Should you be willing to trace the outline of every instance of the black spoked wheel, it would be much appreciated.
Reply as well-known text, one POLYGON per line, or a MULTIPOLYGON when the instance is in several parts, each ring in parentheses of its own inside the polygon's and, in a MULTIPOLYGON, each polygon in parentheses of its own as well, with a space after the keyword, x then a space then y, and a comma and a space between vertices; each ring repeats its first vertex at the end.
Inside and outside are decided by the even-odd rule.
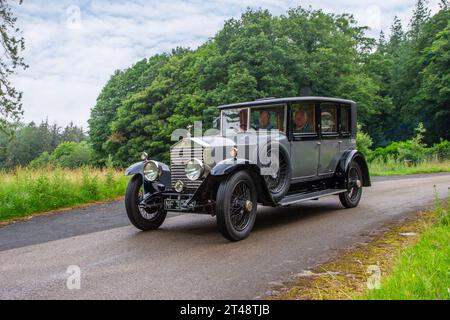
POLYGON ((231 195, 231 207, 230 218, 233 228, 238 231, 243 231, 247 227, 250 220, 249 210, 247 208, 247 201, 250 201, 251 197, 251 193, 249 185, 244 181, 240 181, 235 187, 231 195))
POLYGON ((347 177, 347 192, 343 193, 339 195, 340 200, 343 206, 347 208, 351 208, 355 207, 359 204, 362 194, 362 174, 359 164, 353 161, 348 170, 347 177))
POLYGON ((144 194, 142 179, 141 175, 135 175, 130 181, 127 187, 125 199, 125 205, 127 214, 131 223, 137 228, 144 231, 153 230, 159 228, 164 221, 167 213, 164 209, 162 199, 158 197, 153 198, 145 204, 141 204, 144 194))
POLYGON ((237 241, 246 238, 250 233, 253 227, 255 221, 257 208, 257 197, 253 181, 247 172, 243 171, 239 171, 220 184, 217 195, 216 204, 217 224, 219 230, 226 239, 233 241, 237 241))
MULTIPOLYGON (((274 151, 275 153, 274 160, 275 158, 275 163, 272 168, 276 171, 270 175, 263 175, 265 181, 269 191, 271 194, 274 200, 278 201, 282 199, 289 189, 290 186, 291 172, 290 164, 285 152, 280 149, 279 151, 274 151)), ((272 150, 268 150, 268 158, 271 159, 272 155, 272 150)))

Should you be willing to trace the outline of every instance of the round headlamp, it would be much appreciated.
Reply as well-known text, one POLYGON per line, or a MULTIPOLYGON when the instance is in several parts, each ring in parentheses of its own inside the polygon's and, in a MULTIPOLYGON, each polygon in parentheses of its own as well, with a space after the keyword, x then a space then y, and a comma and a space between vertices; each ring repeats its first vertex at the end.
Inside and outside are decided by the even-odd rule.
POLYGON ((160 166, 157 162, 153 161, 150 161, 146 163, 144 167, 144 172, 145 178, 151 182, 153 182, 157 180, 161 175, 162 171, 160 166))
POLYGON ((195 158, 188 161, 185 166, 185 172, 188 179, 192 181, 198 180, 203 175, 204 171, 204 167, 203 162, 195 158))

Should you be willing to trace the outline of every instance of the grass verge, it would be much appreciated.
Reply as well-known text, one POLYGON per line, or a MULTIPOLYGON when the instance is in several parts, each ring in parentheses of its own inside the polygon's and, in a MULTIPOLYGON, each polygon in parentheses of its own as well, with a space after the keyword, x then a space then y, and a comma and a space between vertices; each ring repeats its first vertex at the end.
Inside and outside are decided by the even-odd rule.
POLYGON ((361 298, 368 299, 384 300, 389 299, 440 300, 450 300, 450 220, 448 204, 445 208, 437 207, 433 213, 437 222, 432 226, 425 230, 416 244, 402 251, 396 260, 391 274, 381 283, 381 287, 377 290, 371 290, 365 293, 361 298))
POLYGON ((128 178, 124 176, 122 171, 111 169, 97 169, 85 167, 78 169, 70 169, 46 168, 33 170, 20 168, 10 173, 0 172, 0 221, 7 221, 21 218, 36 213, 47 212, 52 210, 75 206, 88 203, 114 199, 124 194, 128 178))
POLYGON ((395 160, 391 159, 387 161, 372 161, 369 165, 369 171, 372 176, 379 176, 402 175, 418 174, 431 173, 446 172, 450 172, 450 161, 438 161, 432 160, 409 165, 402 162, 395 160))
POLYGON ((271 299, 296 299, 300 300, 337 299, 449 299, 450 277, 450 237, 449 208, 447 203, 445 207, 438 206, 433 210, 420 213, 414 218, 399 224, 387 226, 382 231, 372 235, 369 242, 341 252, 337 257, 310 270, 306 270, 297 275, 294 281, 273 288, 271 299), (382 287, 377 287, 379 279, 382 287))

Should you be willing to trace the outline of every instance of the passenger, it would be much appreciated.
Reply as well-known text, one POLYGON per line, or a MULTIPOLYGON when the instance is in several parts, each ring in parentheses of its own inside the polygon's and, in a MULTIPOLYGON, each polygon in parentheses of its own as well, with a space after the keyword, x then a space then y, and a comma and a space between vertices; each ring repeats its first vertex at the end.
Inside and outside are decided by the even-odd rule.
POLYGON ((295 111, 294 123, 295 121, 294 133, 312 133, 315 131, 314 130, 311 124, 309 123, 307 114, 305 110, 300 110, 296 112, 295 111))
POLYGON ((259 117, 259 128, 257 129, 261 129, 270 130, 274 128, 270 122, 270 113, 267 111, 261 111, 259 117))

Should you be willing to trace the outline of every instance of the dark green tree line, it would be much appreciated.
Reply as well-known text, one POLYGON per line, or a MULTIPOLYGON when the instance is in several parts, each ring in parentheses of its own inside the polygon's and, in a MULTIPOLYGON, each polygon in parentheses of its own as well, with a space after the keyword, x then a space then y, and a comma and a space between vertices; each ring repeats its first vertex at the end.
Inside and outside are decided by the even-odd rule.
POLYGON ((49 124, 47 120, 38 125, 33 122, 26 124, 18 124, 10 125, 7 131, 14 132, 12 136, 5 133, 0 133, 0 168, 6 168, 10 169, 19 166, 25 166, 45 152, 50 153, 54 151, 62 142, 78 142, 85 141, 87 137, 82 128, 77 126, 72 123, 63 128, 55 124, 49 124))

